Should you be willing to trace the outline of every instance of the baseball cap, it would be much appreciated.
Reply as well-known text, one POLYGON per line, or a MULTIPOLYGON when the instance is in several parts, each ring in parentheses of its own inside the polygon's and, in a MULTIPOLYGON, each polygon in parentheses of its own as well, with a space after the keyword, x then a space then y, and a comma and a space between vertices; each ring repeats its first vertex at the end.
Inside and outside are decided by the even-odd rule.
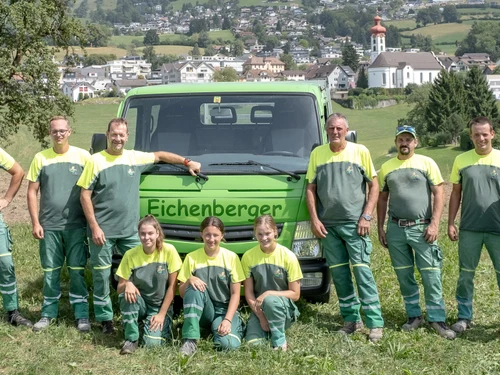
POLYGON ((409 133, 413 135, 416 139, 416 131, 414 127, 412 126, 406 125, 402 125, 404 126, 399 126, 396 128, 396 132, 395 136, 397 137, 399 135, 403 133, 409 133))

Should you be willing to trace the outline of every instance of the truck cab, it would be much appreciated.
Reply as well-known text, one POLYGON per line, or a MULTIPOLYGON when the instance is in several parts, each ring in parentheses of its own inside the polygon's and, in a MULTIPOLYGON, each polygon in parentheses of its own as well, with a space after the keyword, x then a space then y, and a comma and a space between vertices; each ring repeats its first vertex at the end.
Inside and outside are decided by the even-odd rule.
MULTIPOLYGON (((203 173, 196 177, 191 176, 183 166, 158 163, 142 176, 140 187, 140 215, 153 214, 161 224, 167 241, 175 246, 181 257, 203 246, 198 225, 207 216, 217 216, 223 221, 226 231, 223 246, 240 255, 258 244, 253 237, 253 221, 258 216, 271 213, 278 226, 278 242, 293 251, 298 257, 304 277, 301 281, 301 296, 316 303, 329 301, 331 279, 321 245, 311 230, 306 201, 306 174, 311 150, 327 141, 324 125, 332 110, 329 92, 324 83, 303 82, 173 84, 147 87, 130 90, 119 108, 118 115, 127 119, 130 133, 129 142, 133 142, 134 149, 148 152, 157 151, 169 151, 200 162, 203 173)), ((94 152, 102 150, 94 141, 94 152)))

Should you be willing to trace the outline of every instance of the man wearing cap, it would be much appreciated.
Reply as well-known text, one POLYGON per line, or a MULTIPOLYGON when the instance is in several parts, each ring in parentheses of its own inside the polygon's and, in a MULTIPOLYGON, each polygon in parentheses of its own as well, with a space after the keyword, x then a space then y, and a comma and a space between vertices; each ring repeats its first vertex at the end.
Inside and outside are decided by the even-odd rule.
POLYGON ((337 332, 349 335, 363 328, 360 313, 360 306, 366 318, 366 325, 370 328, 369 341, 376 342, 382 338, 384 321, 382 317, 378 291, 370 267, 370 254, 372 250, 372 244, 369 237, 370 220, 378 198, 378 184, 374 167, 368 149, 364 146, 346 141, 348 122, 345 116, 336 112, 328 118, 325 129, 329 138, 329 143, 315 148, 311 154, 306 178, 308 182, 306 194, 313 234, 321 240, 339 300, 340 311, 344 320, 344 327, 337 332), (359 295, 358 300, 352 281, 352 272, 355 278, 359 295), (369 186, 369 193, 365 191, 369 186))
POLYGON ((418 143, 414 127, 409 126, 401 126, 396 129, 395 143, 398 155, 382 165, 378 175, 380 190, 377 207, 379 240, 384 247, 388 248, 392 263, 398 279, 408 318, 402 329, 408 332, 417 328, 424 322, 419 302, 419 288, 415 279, 414 271, 415 263, 422 277, 428 321, 439 335, 447 339, 455 339, 455 333, 445 325, 445 308, 442 293, 441 271, 442 265, 442 253, 437 243, 440 219, 444 204, 443 179, 437 165, 431 158, 413 153, 418 143), (389 213, 386 233, 384 226, 388 205, 389 213), (432 196, 435 200, 432 207, 432 196))
POLYGON ((458 305, 458 321, 450 327, 459 334, 470 327, 473 314, 474 275, 479 262, 483 246, 487 249, 496 272, 497 283, 500 287, 500 151, 492 148, 492 140, 495 134, 490 120, 485 117, 476 117, 469 124, 469 134, 475 148, 457 156, 453 164, 450 180, 453 184, 453 188, 450 198, 448 224, 448 236, 453 241, 458 241, 459 267, 460 267, 456 293, 456 297, 458 305), (461 203, 460 231, 458 231, 454 221, 461 203))

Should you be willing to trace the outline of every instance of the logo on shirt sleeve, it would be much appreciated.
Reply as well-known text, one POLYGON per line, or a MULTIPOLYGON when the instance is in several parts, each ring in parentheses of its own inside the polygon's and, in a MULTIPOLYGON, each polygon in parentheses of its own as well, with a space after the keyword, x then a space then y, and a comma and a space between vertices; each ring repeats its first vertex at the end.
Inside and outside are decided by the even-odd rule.
POLYGON ((164 274, 166 270, 165 266, 163 265, 158 265, 156 270, 157 274, 164 274))
POLYGON ((282 270, 278 269, 273 273, 274 278, 279 279, 283 279, 283 274, 282 270))
POLYGON ((78 174, 78 170, 77 169, 75 166, 71 166, 69 169, 69 172, 74 175, 77 175, 78 174))
POLYGON ((227 280, 227 276, 225 271, 223 271, 219 274, 218 275, 218 279, 224 282, 228 281, 227 280))
POLYGON ((131 168, 129 168, 127 172, 130 177, 131 175, 131 177, 135 175, 135 170, 131 168))

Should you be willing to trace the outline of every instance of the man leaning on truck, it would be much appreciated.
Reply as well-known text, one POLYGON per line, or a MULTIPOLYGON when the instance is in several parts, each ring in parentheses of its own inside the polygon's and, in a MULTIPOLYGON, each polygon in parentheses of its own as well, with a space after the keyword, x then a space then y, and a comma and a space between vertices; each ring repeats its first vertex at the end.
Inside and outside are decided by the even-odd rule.
POLYGON ((376 342, 382 338, 384 321, 382 317, 378 291, 369 265, 372 246, 369 236, 370 222, 378 197, 378 184, 374 167, 368 149, 364 146, 346 141, 348 122, 345 116, 339 113, 334 113, 327 120, 325 127, 330 143, 315 148, 311 154, 307 175, 307 205, 310 212, 312 232, 321 240, 339 300, 340 311, 344 320, 344 326, 337 332, 350 335, 363 327, 359 311, 361 305, 366 317, 366 325, 370 328, 369 341, 376 342), (349 264, 351 264, 357 285, 359 300, 355 293, 349 264), (366 199, 366 188, 367 184, 369 188, 368 199, 366 199))
POLYGON ((103 333, 110 334, 114 332, 112 306, 109 294, 109 279, 112 263, 112 250, 114 246, 123 254, 128 250, 140 244, 137 232, 137 225, 139 218, 139 186, 141 173, 160 161, 173 164, 182 164, 189 168, 189 172, 193 175, 200 172, 201 164, 173 153, 161 151, 150 153, 124 149, 129 136, 127 120, 120 118, 115 118, 109 122, 106 134, 107 140, 107 149, 93 155, 86 165, 77 185, 81 187, 81 202, 90 229, 91 239, 89 243, 93 282, 94 309, 96 320, 102 322, 103 333))

